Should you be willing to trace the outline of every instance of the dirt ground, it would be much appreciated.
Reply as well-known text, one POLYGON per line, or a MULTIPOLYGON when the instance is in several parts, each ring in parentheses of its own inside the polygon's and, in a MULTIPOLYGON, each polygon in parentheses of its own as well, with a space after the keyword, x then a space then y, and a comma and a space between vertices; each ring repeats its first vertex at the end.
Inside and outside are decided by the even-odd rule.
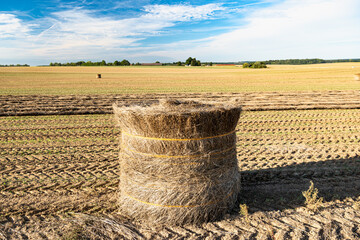
MULTIPOLYGON (((247 94, 243 102, 245 110, 237 127, 239 169, 242 175, 242 190, 239 196, 239 204, 247 204, 249 215, 240 214, 240 208, 234 209, 223 219, 197 226, 193 225, 157 228, 125 218, 118 213, 116 205, 119 167, 118 156, 119 149, 118 142, 120 130, 116 128, 111 114, 74 115, 82 113, 109 113, 111 109, 109 103, 114 100, 133 102, 157 98, 157 95, 141 95, 115 96, 111 99, 101 96, 91 97, 87 96, 39 97, 31 96, 1 97, 0 138, 0 239, 360 239, 360 140, 359 136, 360 126, 360 97, 356 91, 345 92, 305 93, 300 96, 289 93, 247 94), (306 207, 302 192, 309 188, 312 180, 324 201, 317 212, 306 207)), ((237 94, 206 94, 207 98, 218 100, 228 99, 237 94)), ((204 98, 203 94, 186 95, 192 98, 204 98)))

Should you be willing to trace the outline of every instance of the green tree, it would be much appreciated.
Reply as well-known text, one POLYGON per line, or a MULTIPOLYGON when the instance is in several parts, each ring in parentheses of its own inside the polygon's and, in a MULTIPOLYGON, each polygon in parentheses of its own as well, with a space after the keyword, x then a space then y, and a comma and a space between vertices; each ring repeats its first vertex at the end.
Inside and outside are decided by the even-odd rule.
POLYGON ((251 67, 254 68, 267 68, 267 67, 264 62, 260 62, 258 61, 254 63, 251 67))
POLYGON ((192 66, 197 66, 197 63, 196 58, 193 58, 190 64, 192 66))
POLYGON ((191 65, 191 62, 194 60, 192 59, 194 58, 190 57, 185 61, 185 65, 191 65))
POLYGON ((130 62, 127 60, 125 59, 121 61, 120 64, 122 66, 130 66, 130 62))
POLYGON ((260 62, 255 62, 252 66, 252 68, 261 68, 261 66, 260 62))
POLYGON ((243 68, 249 68, 250 66, 250 64, 246 62, 246 63, 243 64, 243 68))

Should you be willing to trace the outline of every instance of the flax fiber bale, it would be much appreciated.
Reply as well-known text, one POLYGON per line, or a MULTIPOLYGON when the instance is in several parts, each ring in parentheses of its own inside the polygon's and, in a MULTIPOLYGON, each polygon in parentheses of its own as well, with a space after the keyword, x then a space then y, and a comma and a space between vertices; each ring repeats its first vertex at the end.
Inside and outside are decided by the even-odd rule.
POLYGON ((240 107, 210 102, 203 102, 168 100, 153 101, 155 100, 134 105, 113 105, 116 119, 121 129, 120 172, 120 192, 119 199, 120 211, 131 218, 154 225, 161 225, 165 224, 174 225, 191 223, 195 224, 219 219, 234 206, 240 187, 240 178, 236 155, 236 137, 235 130, 241 111, 240 107))

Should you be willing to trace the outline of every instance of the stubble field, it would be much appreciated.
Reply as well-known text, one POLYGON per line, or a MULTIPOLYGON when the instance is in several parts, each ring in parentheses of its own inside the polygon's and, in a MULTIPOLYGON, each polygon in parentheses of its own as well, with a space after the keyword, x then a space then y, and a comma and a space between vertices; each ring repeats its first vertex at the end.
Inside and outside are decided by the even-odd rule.
MULTIPOLYGON (((360 239, 360 207, 360 136, 360 98, 354 82, 350 89, 341 89, 330 91, 324 87, 321 92, 298 92, 294 91, 262 92, 250 92, 234 94, 188 93, 183 94, 119 95, 109 92, 105 95, 80 95, 81 87, 71 91, 77 95, 47 96, 0 96, 0 141, 0 239, 80 239, 85 236, 94 239, 283 239, 360 239), (121 131, 115 125, 110 106, 113 101, 134 102, 161 97, 208 99, 223 101, 236 97, 242 99, 241 103, 244 107, 237 129, 239 169, 242 175, 242 190, 239 196, 239 204, 246 204, 249 209, 249 215, 240 214, 240 209, 234 209, 224 219, 198 226, 167 227, 160 229, 154 229, 119 215, 116 204, 119 173, 118 154, 119 150, 118 139, 121 131), (311 180, 319 190, 318 195, 325 198, 318 211, 312 211, 305 206, 302 192, 308 189, 311 180)), ((309 65, 314 68, 324 65, 309 65)), ((15 94, 24 94, 21 89, 15 94)))
POLYGON ((283 92, 290 91, 317 91, 340 90, 355 90, 360 88, 360 81, 354 81, 354 74, 360 73, 360 63, 339 63, 335 64, 301 65, 297 66, 277 65, 271 65, 266 69, 244 69, 240 67, 140 67, 133 66, 127 67, 38 67, 0 68, 0 95, 49 94, 55 95, 74 94, 133 94, 185 92, 189 93, 212 92, 250 92, 279 91, 283 92), (97 72, 102 74, 102 79, 96 79, 97 72))

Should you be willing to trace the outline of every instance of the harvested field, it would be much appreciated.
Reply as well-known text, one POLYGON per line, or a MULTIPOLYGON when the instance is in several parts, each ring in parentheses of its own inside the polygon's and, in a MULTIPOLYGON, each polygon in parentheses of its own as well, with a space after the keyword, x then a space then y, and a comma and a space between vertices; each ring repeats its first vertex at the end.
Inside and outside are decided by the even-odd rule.
POLYGON ((240 67, 149 67, 142 66, 116 67, 20 67, 13 68, 9 67, 0 67, 0 95, 8 95, 79 95, 122 94, 166 93, 221 92, 225 93, 234 92, 278 92, 301 91, 336 91, 357 90, 360 86, 360 82, 353 79, 354 75, 359 73, 360 63, 333 63, 331 64, 296 65, 269 65, 267 69, 244 69, 240 67), (102 79, 96 79, 96 74, 102 74, 102 79))
MULTIPOLYGON (((240 194, 240 203, 249 206, 249 217, 239 215, 239 208, 232 211, 223 220, 204 224, 197 226, 169 227, 159 230, 149 229, 123 218, 117 214, 117 193, 119 176, 118 145, 119 130, 114 126, 113 116, 108 114, 96 115, 9 116, 0 118, 0 207, 0 239, 45 239, 74 238, 85 235, 91 238, 109 238, 162 239, 166 238, 179 239, 189 238, 196 239, 292 239, 360 239, 360 195, 360 111, 356 109, 323 109, 321 110, 302 110, 244 111, 237 128, 237 147, 239 166, 242 176, 242 190, 240 194), (314 213, 304 206, 304 199, 301 192, 309 188, 310 180, 314 182, 325 202, 318 212, 314 213)), ((130 98, 137 99, 137 95, 130 98)))
POLYGON ((182 93, 172 94, 155 94, 133 95, 65 95, 61 96, 57 95, 21 95, 17 96, 11 95, 0 95, 0 116, 52 115, 94 114, 112 114, 112 104, 115 102, 124 103, 135 102, 140 103, 144 101, 155 101, 160 98, 179 99, 185 98, 199 100, 227 101, 233 98, 239 98, 242 106, 244 110, 252 111, 259 110, 294 110, 317 109, 356 109, 360 108, 360 94, 359 90, 335 91, 318 92, 314 91, 308 92, 267 92, 245 93, 198 93, 186 94, 182 93))

